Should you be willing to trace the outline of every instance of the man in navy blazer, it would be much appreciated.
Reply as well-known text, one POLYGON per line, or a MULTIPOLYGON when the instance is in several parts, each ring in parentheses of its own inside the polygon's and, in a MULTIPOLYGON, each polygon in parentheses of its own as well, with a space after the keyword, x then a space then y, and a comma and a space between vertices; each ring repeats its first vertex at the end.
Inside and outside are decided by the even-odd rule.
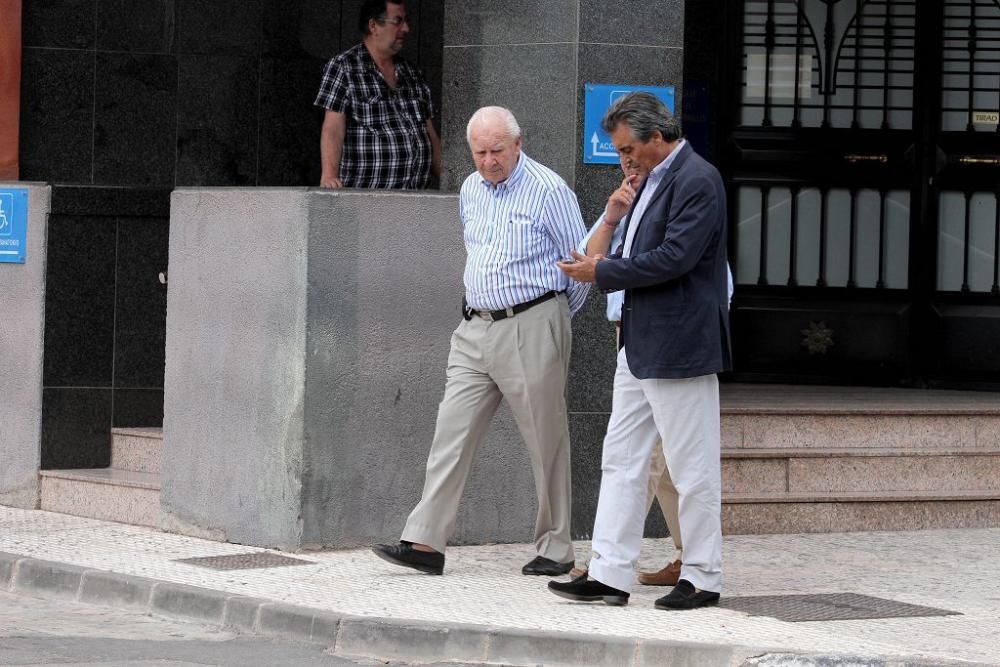
POLYGON ((720 414, 717 373, 731 368, 729 338, 725 190, 719 173, 682 139, 679 122, 654 95, 637 91, 618 100, 607 113, 602 123, 625 162, 649 173, 628 208, 620 201, 609 200, 605 223, 616 224, 626 218, 623 245, 611 256, 588 257, 572 251, 573 261, 560 263, 563 272, 581 282, 594 282, 605 292, 625 290, 621 341, 614 384, 613 408, 603 447, 602 479, 588 576, 548 584, 552 593, 574 600, 626 605, 634 581, 644 521, 646 478, 650 458, 659 435, 669 471, 679 494, 679 523, 685 549, 680 579, 672 591, 655 602, 658 609, 692 609, 718 602, 722 585, 721 546, 720 414))

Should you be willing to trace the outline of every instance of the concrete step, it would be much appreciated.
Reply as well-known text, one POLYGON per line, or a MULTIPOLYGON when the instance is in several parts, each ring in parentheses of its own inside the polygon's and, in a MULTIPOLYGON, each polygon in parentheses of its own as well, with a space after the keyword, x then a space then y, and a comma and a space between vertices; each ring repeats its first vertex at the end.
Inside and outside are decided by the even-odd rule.
POLYGON ((723 493, 777 493, 904 492, 909 491, 932 492, 973 491, 992 492, 1000 499, 1000 449, 918 449, 896 448, 852 449, 731 449, 722 451, 723 493))
POLYGON ((957 492, 879 492, 789 494, 785 493, 723 494, 722 531, 727 534, 761 534, 935 529, 942 528, 1000 528, 1000 494, 993 492, 965 491, 957 492))
POLYGON ((750 449, 807 448, 831 449, 840 448, 1000 449, 1000 393, 893 389, 732 384, 721 386, 722 429, 722 446, 727 449, 746 448, 750 449))
POLYGON ((163 434, 162 428, 113 428, 112 433, 112 444, 111 467, 120 470, 159 474, 163 434))
POLYGON ((160 480, 158 474, 108 469, 54 470, 41 472, 41 509, 90 518, 113 521, 129 524, 156 527, 161 526, 160 493, 160 480))

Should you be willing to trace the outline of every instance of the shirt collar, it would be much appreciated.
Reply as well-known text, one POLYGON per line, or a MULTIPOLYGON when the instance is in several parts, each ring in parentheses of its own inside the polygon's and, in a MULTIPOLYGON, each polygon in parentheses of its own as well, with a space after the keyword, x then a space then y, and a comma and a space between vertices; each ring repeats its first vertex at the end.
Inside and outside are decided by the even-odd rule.
POLYGON ((650 180, 654 182, 661 180, 679 154, 682 148, 685 144, 687 140, 681 139, 673 150, 656 166, 650 171, 650 180))
MULTIPOLYGON (((364 42, 363 41, 358 45, 360 52, 360 57, 363 66, 368 69, 377 74, 382 78, 381 72, 379 68, 364 42)), ((393 62, 397 78, 397 84, 405 75, 404 68, 400 66, 400 60, 399 56, 393 56, 393 62)))
POLYGON ((521 150, 516 164, 510 175, 503 181, 495 185, 485 178, 480 177, 482 185, 491 191, 501 191, 515 188, 522 179, 526 170, 525 167, 525 162, 527 158, 523 150, 521 150))

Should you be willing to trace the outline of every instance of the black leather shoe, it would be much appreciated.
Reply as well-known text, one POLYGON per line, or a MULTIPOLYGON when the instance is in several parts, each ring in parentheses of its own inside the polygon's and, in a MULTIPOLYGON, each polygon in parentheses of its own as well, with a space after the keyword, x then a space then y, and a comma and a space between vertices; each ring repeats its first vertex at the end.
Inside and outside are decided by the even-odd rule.
POLYGON ((522 574, 527 575, 539 575, 556 576, 567 573, 574 567, 574 562, 561 563, 539 556, 538 556, 522 567, 522 574))
POLYGON ((601 601, 610 606, 623 606, 627 605, 630 594, 621 590, 613 588, 595 580, 589 579, 587 573, 568 582, 549 581, 548 589, 557 596, 576 601, 592 602, 601 601))
POLYGON ((681 578, 670 593, 655 602, 655 608, 667 610, 688 610, 717 604, 720 598, 720 594, 716 592, 704 591, 698 592, 690 582, 681 578))
POLYGON ((394 564, 418 570, 426 573, 438 575, 442 574, 445 561, 444 554, 436 552, 425 552, 414 549, 411 542, 401 542, 396 545, 377 545, 372 548, 373 553, 384 560, 394 564))

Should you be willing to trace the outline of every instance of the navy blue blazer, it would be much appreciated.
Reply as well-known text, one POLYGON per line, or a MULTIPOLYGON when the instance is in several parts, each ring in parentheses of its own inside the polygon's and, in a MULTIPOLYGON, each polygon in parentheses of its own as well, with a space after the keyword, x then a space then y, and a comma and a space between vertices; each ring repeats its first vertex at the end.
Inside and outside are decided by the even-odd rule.
MULTIPOLYGON (((629 258, 621 258, 622 248, 596 265, 596 285, 604 291, 625 290, 622 318, 622 339, 630 371, 638 379, 698 377, 731 369, 727 271, 727 223, 725 190, 719 172, 685 143, 649 201, 641 220, 633 221, 630 214, 625 225, 638 224, 629 258)), ((634 201, 640 200, 641 187, 634 201)))

